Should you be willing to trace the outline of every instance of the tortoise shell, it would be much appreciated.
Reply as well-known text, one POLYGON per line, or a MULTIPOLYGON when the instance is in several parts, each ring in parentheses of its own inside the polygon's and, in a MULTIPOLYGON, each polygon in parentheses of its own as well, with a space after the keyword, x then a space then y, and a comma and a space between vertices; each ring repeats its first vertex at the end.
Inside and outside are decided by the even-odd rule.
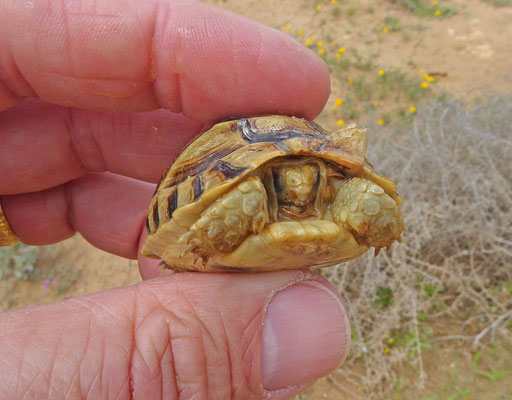
MULTIPOLYGON (((378 248, 387 246, 400 236, 403 227, 400 208, 401 200, 392 181, 376 173, 365 157, 367 131, 352 125, 331 134, 317 124, 301 118, 273 115, 240 119, 219 123, 192 141, 163 175, 151 202, 146 222, 148 236, 142 251, 143 255, 162 258, 166 265, 179 270, 246 270, 257 271, 329 265, 357 257, 370 247, 342 223, 340 229, 330 225, 342 221, 333 217, 329 207, 309 218, 303 216, 278 218, 276 205, 270 213, 267 202, 272 199, 276 204, 276 193, 269 194, 269 184, 274 190, 275 182, 267 183, 276 177, 276 170, 282 162, 289 168, 284 174, 303 177, 306 166, 293 171, 293 165, 310 165, 316 180, 310 198, 329 199, 328 195, 314 191, 338 190, 340 185, 356 178, 377 185, 379 194, 383 193, 395 204, 392 218, 396 219, 391 239, 378 248), (236 247, 222 245, 222 238, 215 238, 216 245, 209 244, 206 249, 190 251, 191 236, 196 247, 201 247, 201 241, 216 236, 232 237, 241 228, 243 232, 236 241, 236 247), (211 218, 205 222, 208 215, 218 218, 219 206, 215 206, 221 199, 223 204, 233 203, 230 216, 221 213, 228 212, 229 206, 220 209, 221 217, 234 222, 231 230, 229 223, 219 231, 212 228, 211 218), (242 213, 240 206, 259 201, 259 217, 242 213), (254 224, 257 217, 260 231, 251 233, 247 224, 254 224), (293 239, 283 237, 282 229, 292 232, 293 239), (304 249, 305 241, 316 243, 308 249, 304 249), (205 228, 196 226, 198 222, 211 224, 205 228), (291 252, 297 256, 282 262, 291 252), (199 235, 200 228, 209 230, 199 235), (323 252, 327 256, 311 256, 323 252), (323 231, 318 235, 310 232, 323 231), (317 183, 322 179, 323 186, 317 183)), ((305 183, 301 181, 299 187, 304 188, 305 183)))

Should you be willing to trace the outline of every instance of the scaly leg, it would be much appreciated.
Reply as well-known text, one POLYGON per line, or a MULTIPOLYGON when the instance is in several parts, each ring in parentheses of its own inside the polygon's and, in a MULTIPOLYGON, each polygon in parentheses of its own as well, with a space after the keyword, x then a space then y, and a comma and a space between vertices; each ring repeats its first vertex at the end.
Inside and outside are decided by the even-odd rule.
POLYGON ((215 201, 202 213, 200 217, 179 240, 179 243, 187 243, 181 255, 182 257, 189 252, 193 253, 196 259, 200 257, 205 263, 210 255, 219 252, 229 252, 235 248, 251 233, 258 234, 264 227, 269 220, 267 208, 267 196, 260 178, 252 176, 247 179, 215 201))
POLYGON ((359 178, 354 178, 339 187, 332 206, 334 221, 341 224, 346 228, 352 231, 357 241, 363 245, 375 247, 377 254, 381 248, 390 246, 396 240, 401 241, 400 237, 404 227, 401 210, 397 203, 378 185, 370 180, 359 178))

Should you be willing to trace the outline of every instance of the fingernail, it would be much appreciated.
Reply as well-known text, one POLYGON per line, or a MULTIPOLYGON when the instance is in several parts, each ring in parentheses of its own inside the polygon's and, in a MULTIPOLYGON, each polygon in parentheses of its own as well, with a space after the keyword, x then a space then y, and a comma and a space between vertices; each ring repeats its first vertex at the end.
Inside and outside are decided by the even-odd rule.
POLYGON ((269 391, 304 384, 310 383, 332 371, 346 356, 350 342, 350 330, 348 317, 339 297, 335 293, 319 282, 309 281, 291 286, 277 293, 271 301, 268 307, 264 322, 262 352, 262 379, 263 387, 269 391))

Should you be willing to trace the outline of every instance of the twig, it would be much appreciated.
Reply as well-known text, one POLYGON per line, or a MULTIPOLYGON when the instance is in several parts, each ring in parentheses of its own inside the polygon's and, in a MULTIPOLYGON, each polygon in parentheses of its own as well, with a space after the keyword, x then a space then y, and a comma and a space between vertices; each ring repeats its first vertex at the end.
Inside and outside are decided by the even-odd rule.
POLYGON ((494 331, 499 324, 503 321, 512 316, 512 309, 507 312, 503 314, 479 333, 480 334, 476 335, 472 345, 473 349, 477 346, 482 338, 491 330, 492 330, 494 335, 494 331))

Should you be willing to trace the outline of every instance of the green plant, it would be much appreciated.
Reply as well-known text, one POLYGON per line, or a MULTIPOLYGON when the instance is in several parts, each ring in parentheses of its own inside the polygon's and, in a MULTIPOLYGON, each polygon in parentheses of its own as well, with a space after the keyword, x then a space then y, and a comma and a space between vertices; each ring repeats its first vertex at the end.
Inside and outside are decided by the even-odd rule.
POLYGON ((428 317, 428 313, 424 312, 417 314, 417 318, 418 322, 424 322, 426 321, 428 317))
POLYGON ((38 247, 25 245, 19 242, 13 246, 0 248, 0 279, 13 278, 19 280, 29 280, 33 276, 35 269, 35 264, 40 248, 38 247))
POLYGON ((373 304, 375 307, 381 307, 386 308, 392 306, 394 303, 392 290, 391 288, 386 286, 386 287, 379 288, 375 294, 375 296, 373 304))
POLYGON ((384 19, 384 22, 385 24, 391 32, 397 32, 401 30, 401 26, 400 21, 398 18, 390 16, 386 16, 384 19))
POLYGON ((391 2, 405 8, 407 10, 413 14, 419 17, 437 17, 441 16, 443 17, 452 16, 456 13, 456 9, 454 6, 450 6, 428 3, 421 0, 391 0, 391 2))
POLYGON ((431 297, 435 295, 444 291, 446 289, 442 286, 440 286, 427 283, 428 284, 423 285, 423 290, 425 293, 427 297, 431 297))
POLYGON ((339 17, 341 14, 341 9, 338 7, 334 7, 331 11, 331 15, 334 17, 339 17))

